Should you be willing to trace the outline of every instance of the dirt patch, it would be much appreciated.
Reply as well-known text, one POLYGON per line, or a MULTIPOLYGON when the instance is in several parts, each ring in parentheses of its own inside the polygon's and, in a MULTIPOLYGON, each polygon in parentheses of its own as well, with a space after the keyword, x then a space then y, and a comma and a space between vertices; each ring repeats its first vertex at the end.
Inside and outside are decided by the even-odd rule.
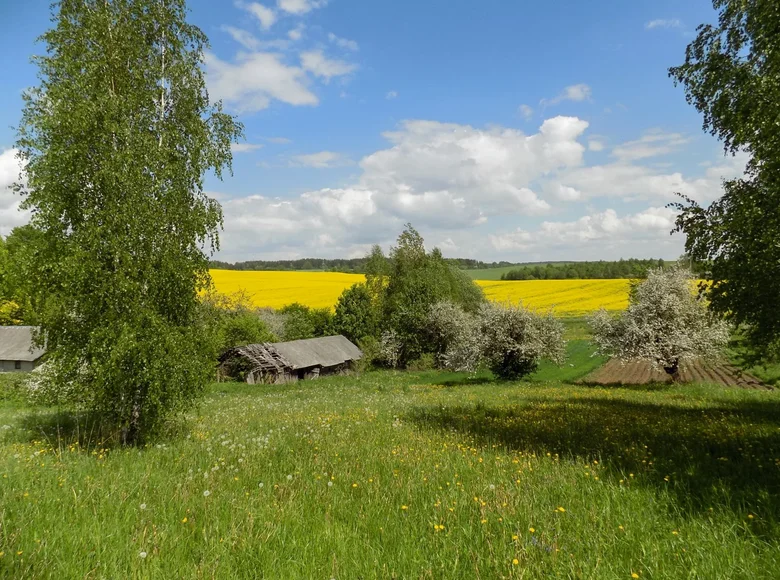
MULTIPOLYGON (((602 385, 619 384, 632 385, 656 382, 663 383, 671 382, 671 378, 661 369, 654 369, 650 362, 636 361, 624 363, 616 359, 611 359, 605 364, 577 382, 585 384, 597 384, 602 385)), ((718 384, 729 387, 764 390, 773 390, 770 386, 764 384, 755 377, 727 364, 712 364, 701 361, 695 361, 681 365, 681 382, 702 382, 718 384)))

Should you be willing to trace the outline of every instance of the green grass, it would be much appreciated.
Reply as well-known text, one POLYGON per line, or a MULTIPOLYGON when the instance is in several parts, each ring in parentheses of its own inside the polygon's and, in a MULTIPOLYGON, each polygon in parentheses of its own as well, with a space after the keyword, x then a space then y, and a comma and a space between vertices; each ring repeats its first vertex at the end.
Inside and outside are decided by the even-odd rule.
MULTIPOLYGON (((779 578, 780 570, 780 397, 774 392, 756 392, 697 385, 626 389, 581 387, 541 379, 553 369, 544 368, 530 382, 504 383, 437 372, 377 372, 358 377, 336 377, 289 386, 214 385, 201 405, 168 441, 140 449, 105 448, 86 419, 76 423, 47 409, 30 409, 8 400, 0 404, 0 578, 590 578, 779 578)), ((576 342, 569 347, 580 362, 591 362, 586 344, 576 342)))

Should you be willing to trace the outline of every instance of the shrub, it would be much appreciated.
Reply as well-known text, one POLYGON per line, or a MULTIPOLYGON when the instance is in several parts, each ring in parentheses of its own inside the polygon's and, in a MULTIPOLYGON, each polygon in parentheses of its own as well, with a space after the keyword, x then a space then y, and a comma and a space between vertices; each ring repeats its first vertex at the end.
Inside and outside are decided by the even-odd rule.
POLYGON ((656 367, 661 367, 675 380, 679 378, 679 367, 682 362, 698 358, 712 358, 717 356, 728 342, 730 333, 728 324, 711 313, 701 296, 696 296, 692 290, 692 273, 679 265, 665 270, 658 269, 649 271, 647 279, 637 286, 631 297, 628 309, 615 318, 602 309, 592 316, 590 322, 593 334, 593 340, 601 354, 625 360, 647 360, 656 367))
POLYGON ((311 338, 315 337, 315 326, 310 314, 310 308, 302 304, 296 302, 277 310, 285 316, 283 334, 281 338, 284 341, 290 341, 311 338))

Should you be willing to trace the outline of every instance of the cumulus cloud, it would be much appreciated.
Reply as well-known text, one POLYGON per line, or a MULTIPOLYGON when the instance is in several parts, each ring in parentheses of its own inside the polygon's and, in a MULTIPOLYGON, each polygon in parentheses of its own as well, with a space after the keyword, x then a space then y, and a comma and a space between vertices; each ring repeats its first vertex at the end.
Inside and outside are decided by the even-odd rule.
POLYGON ((679 28, 682 26, 682 22, 678 19, 674 18, 675 19, 657 19, 649 21, 645 24, 645 28, 649 30, 660 28, 679 28))
POLYGON ((398 92, 394 90, 390 91, 386 94, 386 99, 388 100, 392 100, 398 97, 398 92))
POLYGON ((339 37, 332 32, 328 34, 328 38, 330 42, 342 48, 353 51, 359 51, 359 46, 357 42, 353 40, 348 39, 339 37))
POLYGON ((350 164, 350 160, 340 153, 329 151, 323 151, 315 153, 299 155, 292 157, 291 162, 292 166, 303 166, 315 168, 331 168, 350 164))
POLYGON ((667 207, 652 207, 640 212, 620 217, 616 211, 611 209, 586 215, 574 221, 568 222, 545 221, 534 232, 521 229, 503 234, 489 236, 492 247, 501 252, 558 247, 575 248, 584 244, 605 242, 619 243, 629 240, 657 240, 667 237, 674 226, 676 213, 667 207))
POLYGON ((327 0, 278 0, 277 5, 279 9, 290 14, 299 15, 305 14, 314 9, 322 7, 327 4, 327 0))
POLYGON ((205 62, 210 96, 214 99, 220 99, 240 112, 252 112, 267 108, 273 99, 292 105, 301 106, 318 104, 318 97, 309 89, 309 81, 305 69, 285 64, 279 54, 254 52, 252 53, 238 53, 235 62, 225 62, 212 53, 205 53, 205 62))
POLYGON ((552 99, 542 99, 539 103, 543 106, 551 106, 565 101, 580 102, 590 100, 592 92, 590 87, 586 84, 577 84, 575 85, 567 86, 562 92, 552 99))
POLYGON ((323 78, 326 82, 334 77, 347 75, 356 70, 357 66, 342 60, 332 59, 327 58, 321 50, 305 51, 300 54, 301 64, 303 68, 318 77, 323 78))
POLYGON ((274 10, 256 2, 245 3, 238 1, 236 6, 246 11, 257 19, 262 29, 267 30, 271 28, 278 18, 274 10))

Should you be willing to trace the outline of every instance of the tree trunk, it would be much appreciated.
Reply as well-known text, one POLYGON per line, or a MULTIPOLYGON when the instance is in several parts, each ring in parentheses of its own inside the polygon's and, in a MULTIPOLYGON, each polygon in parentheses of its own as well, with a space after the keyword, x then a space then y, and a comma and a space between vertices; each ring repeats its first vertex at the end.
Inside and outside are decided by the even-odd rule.
POLYGON ((665 366, 663 367, 666 373, 670 376, 673 383, 676 383, 680 382, 680 375, 679 362, 678 360, 674 360, 671 366, 665 366))

